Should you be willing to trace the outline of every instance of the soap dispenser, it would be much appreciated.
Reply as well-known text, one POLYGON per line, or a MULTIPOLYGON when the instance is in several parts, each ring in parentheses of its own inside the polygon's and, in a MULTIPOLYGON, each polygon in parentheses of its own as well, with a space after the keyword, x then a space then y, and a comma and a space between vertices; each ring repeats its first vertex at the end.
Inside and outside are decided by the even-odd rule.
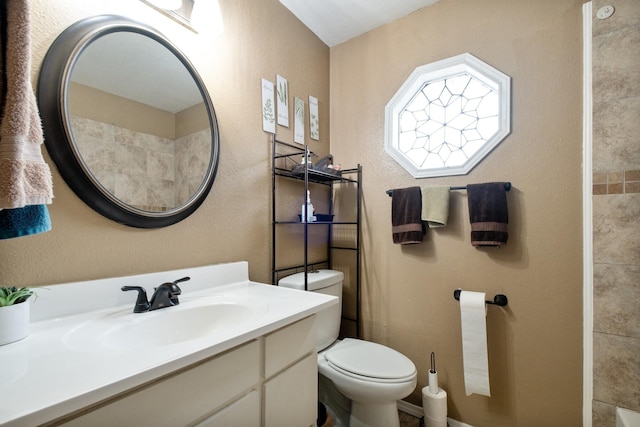
POLYGON ((316 221, 316 217, 314 215, 314 208, 311 202, 310 197, 310 192, 311 191, 307 190, 307 195, 306 204, 303 204, 301 208, 301 216, 302 222, 314 222, 316 221))

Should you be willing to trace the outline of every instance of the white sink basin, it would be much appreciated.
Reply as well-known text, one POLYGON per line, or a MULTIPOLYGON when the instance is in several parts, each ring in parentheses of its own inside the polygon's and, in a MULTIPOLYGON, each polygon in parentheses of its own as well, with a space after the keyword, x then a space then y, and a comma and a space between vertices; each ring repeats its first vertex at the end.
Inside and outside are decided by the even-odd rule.
POLYGON ((187 341, 204 338, 214 333, 235 328, 255 319, 266 312, 266 305, 221 296, 219 297, 206 297, 181 303, 177 306, 141 313, 132 313, 132 309, 122 309, 102 314, 80 324, 64 335, 63 342, 71 349, 82 351, 97 351, 106 349, 127 350, 173 345, 187 341))

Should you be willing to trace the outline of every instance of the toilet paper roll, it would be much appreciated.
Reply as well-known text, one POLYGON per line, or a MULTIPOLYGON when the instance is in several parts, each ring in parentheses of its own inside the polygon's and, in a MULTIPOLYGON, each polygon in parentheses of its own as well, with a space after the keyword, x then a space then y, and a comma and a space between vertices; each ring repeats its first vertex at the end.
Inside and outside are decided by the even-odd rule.
POLYGON ((425 427, 447 427, 447 393, 441 388, 438 389, 438 393, 431 393, 428 386, 422 389, 422 397, 423 409, 425 417, 425 427))
POLYGON ((486 323, 486 313, 485 294, 480 292, 461 291, 460 296, 461 326, 462 332, 463 366, 466 396, 474 393, 483 395, 490 396, 486 323))

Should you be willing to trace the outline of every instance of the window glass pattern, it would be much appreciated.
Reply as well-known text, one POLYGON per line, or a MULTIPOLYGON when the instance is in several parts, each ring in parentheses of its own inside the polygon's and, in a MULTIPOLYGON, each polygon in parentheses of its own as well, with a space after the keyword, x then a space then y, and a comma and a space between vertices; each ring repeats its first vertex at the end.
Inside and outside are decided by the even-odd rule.
POLYGON ((419 67, 405 83, 387 106, 385 150, 417 178, 423 177, 465 174, 509 133, 509 78, 471 55, 466 54, 446 61, 443 68, 434 67, 439 63, 419 67), (483 66, 477 70, 478 63, 483 66))

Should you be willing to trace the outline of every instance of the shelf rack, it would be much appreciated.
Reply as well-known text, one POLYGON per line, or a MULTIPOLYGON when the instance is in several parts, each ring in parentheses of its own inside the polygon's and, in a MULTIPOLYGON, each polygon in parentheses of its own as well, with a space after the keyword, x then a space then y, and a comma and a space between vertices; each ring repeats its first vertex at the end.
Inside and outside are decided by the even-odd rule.
POLYGON ((354 168, 342 170, 338 173, 331 173, 320 170, 311 169, 306 164, 294 173, 292 167, 299 164, 302 156, 309 156, 310 152, 307 145, 294 145, 278 140, 274 134, 272 140, 272 274, 272 284, 277 285, 279 279, 288 275, 299 272, 304 272, 305 289, 307 289, 307 276, 310 271, 320 268, 333 268, 333 253, 337 251, 346 251, 353 252, 355 269, 355 305, 354 316, 347 316, 343 309, 343 319, 354 323, 355 337, 360 337, 361 263, 361 228, 362 168, 359 164, 354 168), (277 185, 279 179, 289 179, 299 181, 304 185, 301 200, 305 200, 309 184, 329 186, 328 197, 329 214, 334 214, 334 187, 338 192, 341 185, 355 185, 356 189, 356 221, 342 221, 338 219, 331 221, 302 222, 293 220, 278 220, 277 215, 278 196, 277 185), (276 228, 282 225, 298 226, 303 227, 304 247, 302 264, 290 265, 282 268, 277 265, 278 258, 276 241, 277 237, 276 228), (326 255, 325 259, 309 262, 309 227, 326 227, 326 255), (352 244, 334 244, 333 237, 335 226, 355 226, 355 233, 352 244))

